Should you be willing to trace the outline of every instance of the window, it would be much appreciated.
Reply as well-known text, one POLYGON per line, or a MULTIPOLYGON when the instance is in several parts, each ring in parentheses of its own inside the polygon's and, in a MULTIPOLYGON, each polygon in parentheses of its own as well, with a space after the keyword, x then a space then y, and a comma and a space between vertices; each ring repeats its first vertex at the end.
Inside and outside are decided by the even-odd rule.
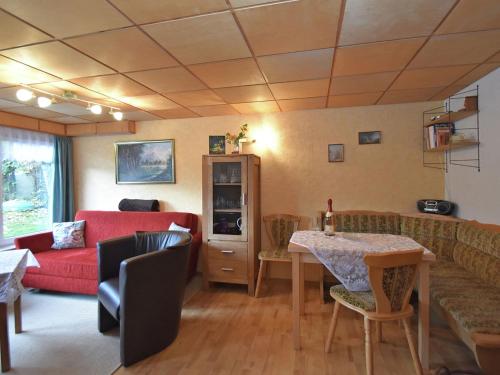
POLYGON ((53 172, 54 141, 51 135, 10 128, 0 127, 0 164, 1 168, 0 181, 0 246, 10 245, 15 237, 47 230, 51 227, 52 218, 53 172))

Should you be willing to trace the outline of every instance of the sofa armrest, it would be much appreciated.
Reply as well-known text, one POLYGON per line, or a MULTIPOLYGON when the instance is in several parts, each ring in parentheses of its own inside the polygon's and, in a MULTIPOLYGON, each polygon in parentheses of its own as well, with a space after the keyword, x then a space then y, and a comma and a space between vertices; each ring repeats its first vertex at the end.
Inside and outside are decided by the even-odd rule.
POLYGON ((120 264, 122 261, 135 255, 135 236, 128 236, 97 242, 98 269, 98 282, 101 282, 111 278, 118 277, 120 269, 120 264))
POLYGON ((54 243, 52 231, 46 232, 29 235, 15 238, 14 242, 16 249, 30 249, 31 252, 34 253, 51 250, 51 247, 54 243))

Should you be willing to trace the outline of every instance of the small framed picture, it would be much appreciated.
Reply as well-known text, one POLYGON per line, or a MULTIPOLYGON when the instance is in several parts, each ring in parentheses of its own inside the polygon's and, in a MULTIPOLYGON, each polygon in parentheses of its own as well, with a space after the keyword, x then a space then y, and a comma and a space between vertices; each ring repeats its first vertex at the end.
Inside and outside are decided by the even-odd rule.
POLYGON ((381 132, 379 131, 371 131, 367 132, 360 132, 358 133, 359 143, 360 145, 369 144, 380 144, 381 142, 381 132))
POLYGON ((225 154, 225 136, 223 135, 221 136, 209 136, 209 154, 225 154))
POLYGON ((343 162, 344 160, 344 145, 342 144, 329 144, 328 147, 328 161, 331 162, 343 162))

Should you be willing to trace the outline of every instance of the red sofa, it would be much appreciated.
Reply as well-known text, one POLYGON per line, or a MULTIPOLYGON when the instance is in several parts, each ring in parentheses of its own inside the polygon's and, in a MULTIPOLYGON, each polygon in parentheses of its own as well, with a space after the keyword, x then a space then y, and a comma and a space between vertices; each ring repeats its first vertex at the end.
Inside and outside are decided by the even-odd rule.
POLYGON ((156 231, 167 230, 172 222, 184 227, 190 228, 193 239, 189 261, 188 280, 195 274, 202 232, 197 232, 198 219, 196 215, 190 213, 172 212, 131 212, 109 211, 78 211, 74 220, 85 220, 85 238, 86 248, 66 249, 56 250, 51 248, 53 241, 52 231, 16 238, 15 245, 17 249, 27 248, 31 250, 40 264, 40 268, 32 267, 28 268, 23 280, 23 285, 26 287, 65 292, 87 294, 97 294, 97 258, 96 243, 103 240, 134 234, 137 231, 156 231))

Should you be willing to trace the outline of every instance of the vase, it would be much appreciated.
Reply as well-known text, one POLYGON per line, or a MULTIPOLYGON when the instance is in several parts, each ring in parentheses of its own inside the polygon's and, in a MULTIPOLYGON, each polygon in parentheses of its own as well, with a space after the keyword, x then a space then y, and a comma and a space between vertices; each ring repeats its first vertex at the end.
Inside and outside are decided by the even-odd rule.
POLYGON ((240 150, 240 146, 239 143, 235 143, 234 145, 233 143, 233 147, 232 154, 239 154, 240 150))

